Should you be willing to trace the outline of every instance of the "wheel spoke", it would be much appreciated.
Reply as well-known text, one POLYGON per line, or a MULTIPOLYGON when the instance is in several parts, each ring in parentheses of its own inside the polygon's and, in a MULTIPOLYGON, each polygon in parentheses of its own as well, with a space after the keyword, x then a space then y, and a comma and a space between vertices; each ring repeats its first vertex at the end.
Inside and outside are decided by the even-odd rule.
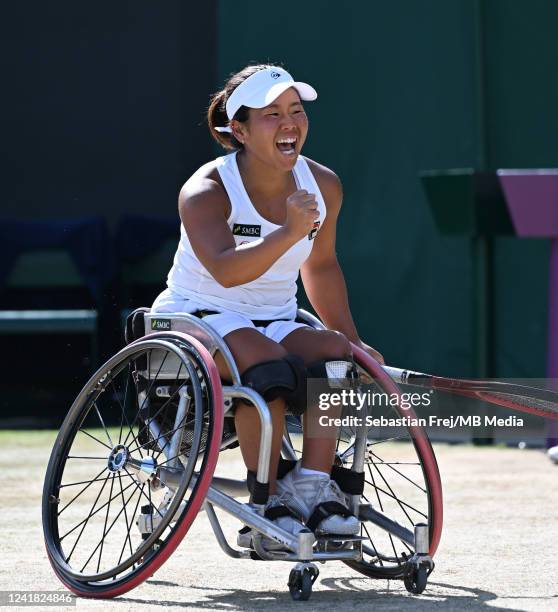
MULTIPOLYGON (((89 514, 82 522, 83 526, 75 541, 70 553, 66 559, 67 564, 68 563, 87 524, 89 520, 94 513, 94 509, 110 476, 110 474, 106 477, 89 514)), ((60 538, 61 542, 71 532, 69 532, 60 538)), ((74 531, 77 526, 71 530, 74 531)))
POLYGON ((372 464, 393 496, 393 497, 397 502, 403 512, 411 524, 411 525, 415 526, 413 521, 404 507, 402 503, 399 499, 395 494, 392 488, 389 484, 381 471, 377 466, 375 462, 372 464))
MULTIPOLYGON (((373 483, 369 481, 364 481, 368 484, 375 488, 377 493, 378 491, 389 497, 395 499, 398 503, 402 504, 408 508, 412 510, 426 519, 428 518, 427 515, 408 503, 398 499, 397 497, 373 483)), ((381 501, 380 504, 381 506, 381 501)))
MULTIPOLYGON (((152 348, 146 356, 147 364, 148 381, 151 381, 145 395, 144 399, 142 400, 141 407, 140 405, 133 421, 135 422, 139 419, 144 406, 145 402, 149 396, 152 389, 153 385, 159 374, 164 364, 169 353, 167 351, 162 359, 156 374, 152 381, 149 377, 150 375, 150 361, 152 353, 152 348)), ((125 439, 123 444, 126 445, 129 436, 129 432, 125 439)))
MULTIPOLYGON (((102 554, 104 543, 106 532, 106 525, 107 525, 111 502, 109 501, 107 508, 103 530, 103 535, 101 539, 101 544, 100 548, 98 561, 97 566, 97 572, 98 574, 101 562, 102 554)), ((109 496, 111 499, 113 491, 115 475, 112 473, 111 486, 109 496)))
POLYGON ((361 525, 367 535, 374 550, 375 554, 376 558, 377 557, 380 564, 382 566, 384 565, 382 560, 380 556, 378 555, 376 547, 370 533, 369 532, 363 521, 361 525))
MULTIPOLYGON (((182 421, 178 426, 171 430, 161 433, 158 437, 151 440, 141 447, 145 447, 150 444, 155 444, 159 440, 174 433, 179 429, 185 425, 182 421)), ((169 444, 169 440, 166 440, 164 445, 158 453, 157 457, 154 457, 157 459, 163 451, 165 447, 169 444)), ((137 449, 133 449, 129 451, 132 452, 137 449)))
POLYGON ((94 436, 85 430, 83 429, 79 429, 78 431, 82 433, 83 433, 96 441, 100 444, 109 449, 110 450, 112 450, 112 447, 111 447, 94 436))
MULTIPOLYGON (((138 442, 136 437, 126 415, 125 410, 125 403, 123 404, 120 400, 119 396, 118 391, 114 382, 114 378, 110 377, 110 383, 114 390, 114 394, 120 406, 122 416, 121 419, 119 434, 119 444, 121 443, 123 420, 125 418, 129 429, 129 433, 131 433, 133 438, 134 442, 138 442)), ((129 375, 126 380, 126 395, 127 393, 129 375)), ((139 449, 140 457, 144 458, 140 450, 139 449)))
POLYGON ((71 417, 65 420, 52 453, 44 489, 45 537, 50 558, 57 574, 77 583, 84 595, 99 596, 116 587, 125 592, 149 575, 152 569, 164 562, 190 525, 184 522, 178 530, 173 510, 181 507, 183 492, 187 504, 202 502, 205 497, 220 447, 219 438, 223 415, 223 403, 217 402, 211 411, 213 396, 220 397, 220 388, 213 389, 214 364, 204 355, 189 351, 187 342, 162 341, 162 337, 141 339, 136 346, 126 347, 106 363, 85 385, 72 407, 71 417), (146 459, 155 463, 160 459, 168 471, 171 461, 177 462, 177 468, 172 470, 177 488, 169 488, 152 476, 136 472, 147 468, 146 459), (175 458, 182 460, 189 458, 188 467, 182 470, 175 458), (200 474, 194 471, 197 465, 208 476, 200 481, 200 474), (149 503, 149 517, 139 509, 149 503), (177 417, 177 404, 183 409, 177 417), (161 384, 169 390, 162 394, 161 384))
POLYGON ((168 458, 164 461, 157 464, 158 466, 159 467, 181 456, 183 452, 179 452, 179 453, 172 457, 168 458))
MULTIPOLYGON (((148 495, 150 510, 154 507, 152 502, 151 493, 151 486, 149 481, 147 482, 148 486, 148 495)), ((151 529, 152 533, 154 528, 153 523, 153 512, 151 511, 149 515, 150 517, 151 529)))
MULTIPOLYGON (((184 428, 188 425, 187 418, 187 414, 185 414, 183 418, 179 424, 174 429, 170 430, 165 433, 160 435, 157 439, 162 438, 160 437, 166 436, 166 440, 164 445, 156 452, 155 458, 158 460, 161 455, 164 451, 166 447, 170 445, 172 436, 175 432, 182 428, 184 428)), ((178 450, 181 455, 182 453, 180 447, 178 450)))
POLYGON ((107 457, 89 456, 77 456, 71 455, 73 456, 68 455, 66 459, 81 459, 100 460, 107 460, 107 457))
MULTIPOLYGON (((88 483, 89 483, 93 482, 88 480, 86 481, 82 481, 73 483, 69 483, 62 485, 59 486, 60 489, 72 486, 75 486, 88 483)), ((120 476, 122 477, 129 477, 128 473, 123 475, 120 476)), ((97 477, 95 480, 99 480, 97 477)), ((107 468, 105 468, 104 472, 107 468)))
MULTIPOLYGON (((120 565, 127 541, 129 543, 130 553, 132 556, 133 552, 130 535, 131 529, 126 510, 124 510, 125 522, 126 522, 127 532, 121 552, 118 561, 120 565)), ((118 472, 119 483, 121 494, 122 500, 124 503, 124 494, 122 486, 121 474, 122 473, 118 472)), ((136 516, 137 509, 141 498, 138 494, 138 498, 132 516, 132 521, 134 516, 136 516)))
MULTIPOLYGON (((145 426, 149 431, 149 424, 153 423, 154 418, 160 414, 162 410, 168 406, 171 401, 176 395, 184 385, 184 383, 177 389, 173 393, 154 414, 150 417, 145 425, 145 426)), ((138 440, 138 448, 143 448, 153 442, 148 440, 145 445, 140 445, 138 440)), ((133 448, 132 451, 136 449, 133 448)))
MULTIPOLYGON (((383 512, 384 510, 383 505, 379 496, 378 489, 375 483, 374 475, 373 475, 372 471, 369 466, 369 468, 370 474, 372 478, 373 484, 376 494, 380 506, 380 510, 383 512)), ((397 557, 397 553, 395 547, 395 546, 392 535, 388 531, 388 535, 394 554, 394 556, 397 557)))
MULTIPOLYGON (((143 490, 145 483, 144 483, 141 488, 140 493, 141 494, 146 498, 150 505, 151 505, 151 501, 150 497, 147 496, 143 490)), ((158 511, 157 512, 161 518, 164 518, 164 515, 160 512, 158 508, 154 508, 158 511)), ((139 485, 134 480, 134 483, 139 490, 139 485)), ((127 471, 125 467, 123 468, 127 471)))
POLYGON ((103 428, 106 434, 112 449, 114 446, 109 433, 105 425, 104 421, 102 417, 99 409, 95 400, 93 403, 96 412, 103 428))
MULTIPOLYGON (((76 494, 77 495, 61 509, 58 512, 58 516, 72 503, 86 490, 94 483, 98 481, 100 476, 106 471, 107 471, 108 467, 106 467, 97 474, 93 480, 87 481, 88 483, 81 491, 76 494)), ((64 486, 72 486, 71 484, 64 486)), ((75 484, 82 484, 80 483, 72 483, 75 484)), ((62 488, 63 484, 59 487, 62 488)), ((111 475, 107 475, 107 479, 108 477, 111 475)))
MULTIPOLYGON (((122 501, 124 501, 124 489, 122 489, 122 476, 126 476, 126 474, 121 474, 118 471, 118 476, 120 480, 120 489, 122 496, 122 501)), ((131 529, 129 526, 128 531, 127 540, 130 545, 130 555, 134 554, 132 547, 132 540, 130 537, 130 533, 131 529)), ((138 498, 136 502, 136 506, 132 515, 132 521, 137 513, 139 504, 141 500, 141 495, 138 495, 138 498)), ((122 560, 122 556, 124 555, 124 551, 126 547, 126 540, 124 540, 124 543, 120 552, 120 557, 118 557, 118 566, 122 560)))
POLYGON ((385 465, 402 477, 412 484, 424 493, 427 493, 426 489, 422 487, 397 469, 392 466, 395 465, 411 465, 420 466, 420 463, 416 462, 412 463, 398 462, 386 462, 377 455, 370 450, 368 452, 380 461, 378 462, 373 462, 377 469, 377 465, 385 465))
MULTIPOLYGON (((111 500, 108 501, 98 508, 87 517, 81 521, 76 525, 69 531, 59 538, 60 542, 74 531, 80 526, 89 520, 93 516, 102 510, 111 500)), ((132 482, 124 488, 124 492, 125 491, 136 483, 132 482)), ((107 479, 108 481, 108 476, 107 479)))
MULTIPOLYGON (((407 439, 409 436, 396 436, 380 440, 372 441, 367 441, 367 448, 371 446, 377 445, 396 440, 407 439)), ((343 462, 347 462, 354 452, 354 439, 349 446, 338 456, 343 462)), ((395 462, 402 464, 405 462, 395 462)))
MULTIPOLYGON (((93 551, 88 559, 83 566, 80 571, 83 572, 83 571, 97 550, 102 544, 105 538, 110 532, 121 514, 126 506, 132 498, 135 495, 136 491, 132 491, 131 495, 125 503, 122 509, 118 513, 107 530, 102 539, 97 545, 93 551)), ((114 496, 117 497, 118 493, 114 496)))
MULTIPOLYGON (((182 388, 187 384, 185 380, 167 399, 157 410, 154 414, 149 417, 145 426, 149 433, 149 426, 160 413, 169 405, 172 400, 176 398, 182 388)), ((180 377, 180 373, 182 369, 183 364, 181 362, 177 375, 174 380, 174 384, 176 385, 180 377)), ((161 454, 159 454, 156 458, 161 454)))
MULTIPOLYGON (((125 409, 127 401, 129 383, 131 375, 130 367, 128 364, 128 369, 126 377, 126 384, 123 401, 121 405, 122 407, 122 412, 120 424, 119 437, 119 444, 121 443, 122 437, 123 424, 123 420, 125 417, 130 430, 131 428, 126 415, 125 409)), ((115 385, 111 376, 111 382, 113 382, 113 386, 115 385)))
POLYGON ((381 444, 392 441, 403 440, 407 439, 410 437, 407 435, 403 435, 403 434, 399 436, 394 436, 392 437, 379 440, 372 441, 367 443, 368 446, 371 446, 381 444))

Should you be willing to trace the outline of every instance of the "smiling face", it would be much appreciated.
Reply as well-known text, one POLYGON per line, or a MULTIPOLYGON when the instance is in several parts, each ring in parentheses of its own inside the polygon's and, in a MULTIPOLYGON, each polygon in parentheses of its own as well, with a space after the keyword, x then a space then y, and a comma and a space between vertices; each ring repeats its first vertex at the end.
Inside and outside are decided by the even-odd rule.
POLYGON ((290 171, 295 164, 306 138, 308 130, 308 120, 297 91, 292 86, 275 99, 273 103, 263 108, 257 109, 251 108, 247 122, 232 121, 231 125, 235 137, 244 144, 244 148, 247 153, 253 155, 261 161, 278 169, 290 171))

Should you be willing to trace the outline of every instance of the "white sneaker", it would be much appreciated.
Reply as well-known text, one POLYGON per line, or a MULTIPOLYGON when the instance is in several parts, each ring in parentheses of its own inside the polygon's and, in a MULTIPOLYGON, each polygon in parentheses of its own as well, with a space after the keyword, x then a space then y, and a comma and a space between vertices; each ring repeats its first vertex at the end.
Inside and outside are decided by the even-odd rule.
POLYGON ((547 451, 548 456, 554 463, 558 463, 558 446, 550 447, 547 451))
MULTIPOLYGON (((306 528, 304 524, 293 516, 280 516, 275 519, 271 519, 280 528, 296 536, 301 531, 306 528)), ((252 548, 252 529, 245 527, 238 532, 237 541, 238 546, 245 548, 252 548)), ((283 496, 277 495, 271 495, 268 499, 265 507, 265 511, 271 510, 283 506, 287 506, 286 501, 283 496)), ((280 550, 284 548, 280 543, 270 538, 264 536, 263 541, 264 548, 267 550, 280 550)))
POLYGON ((360 524, 357 518, 349 513, 346 503, 346 498, 337 485, 328 475, 300 474, 301 461, 282 479, 277 481, 277 489, 287 505, 304 518, 308 528, 320 535, 357 535, 360 530, 360 524), (342 508, 342 513, 330 513, 326 510, 327 504, 332 502, 342 508), (326 507, 319 509, 323 503, 326 507))

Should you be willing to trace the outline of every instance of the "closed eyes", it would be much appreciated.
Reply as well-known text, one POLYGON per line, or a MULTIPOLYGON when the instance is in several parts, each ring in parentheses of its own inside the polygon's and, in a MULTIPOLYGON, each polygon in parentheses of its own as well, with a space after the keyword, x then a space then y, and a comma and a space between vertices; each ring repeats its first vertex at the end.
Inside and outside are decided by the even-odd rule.
MULTIPOLYGON (((266 113, 266 116, 272 116, 274 117, 279 116, 279 113, 275 112, 271 112, 273 113, 266 113)), ((305 112, 301 109, 291 112, 293 113, 291 114, 297 114, 305 112)))

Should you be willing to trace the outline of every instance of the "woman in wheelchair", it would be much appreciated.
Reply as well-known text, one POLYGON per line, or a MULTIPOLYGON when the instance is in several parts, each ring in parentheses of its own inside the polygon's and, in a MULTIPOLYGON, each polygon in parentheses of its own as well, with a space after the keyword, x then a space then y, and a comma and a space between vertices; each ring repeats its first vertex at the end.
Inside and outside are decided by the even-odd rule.
MULTIPOLYGON (((297 82, 281 67, 265 65, 249 66, 230 77, 224 88, 212 97, 207 117, 211 135, 230 153, 205 164, 188 179, 180 193, 181 240, 167 282, 168 288, 154 301, 152 312, 181 312, 199 315, 222 336, 233 354, 244 383, 260 392, 269 404, 273 422, 273 436, 267 516, 294 535, 307 526, 318 534, 356 534, 360 527, 357 518, 348 511, 344 495, 330 477, 336 440, 333 436, 308 435, 317 409, 306 410, 306 378, 327 375, 328 361, 345 361, 345 374, 351 363, 351 341, 383 363, 382 355, 360 340, 349 309, 346 286, 335 252, 336 225, 342 202, 342 186, 336 174, 324 166, 300 155, 308 133, 308 120, 302 102, 317 99, 316 91, 306 83, 297 82), (286 410, 304 414, 303 460, 280 479, 276 479, 286 410), (296 282, 300 272, 309 301, 329 330, 316 330, 296 320, 296 282)), ((252 405, 238 402, 235 411, 235 425, 244 461, 249 471, 256 471, 261 426, 252 405)), ((217 355, 217 363, 222 377, 227 378, 227 369, 217 355)), ((331 127, 331 139, 334 143, 336 128, 331 127)))

